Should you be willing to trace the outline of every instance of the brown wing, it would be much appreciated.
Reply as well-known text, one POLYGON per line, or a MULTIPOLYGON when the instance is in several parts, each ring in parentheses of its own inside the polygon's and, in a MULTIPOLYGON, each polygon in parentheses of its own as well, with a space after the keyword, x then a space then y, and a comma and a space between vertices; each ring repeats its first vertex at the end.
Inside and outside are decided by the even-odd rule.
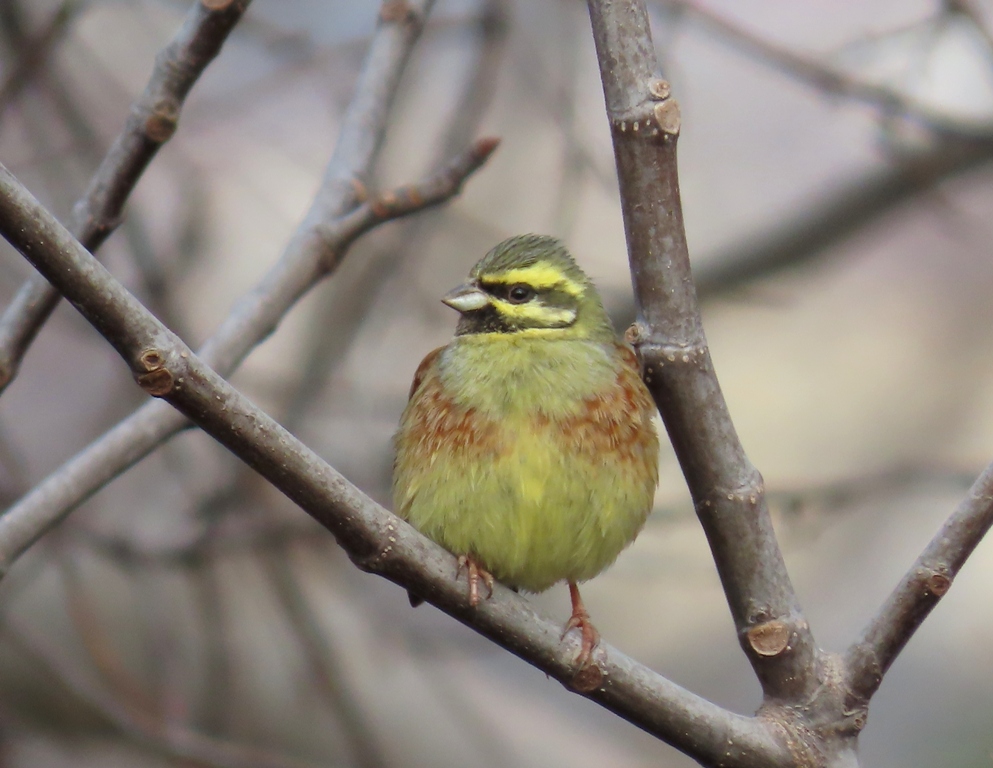
POLYGON ((631 349, 619 342, 615 348, 617 377, 610 386, 604 387, 584 399, 581 411, 574 416, 558 421, 558 431, 576 450, 594 456, 611 456, 618 461, 633 462, 643 466, 646 476, 654 476, 657 460, 658 440, 653 421, 654 405, 650 395, 640 376, 640 367, 637 358, 631 349))
POLYGON ((640 378, 640 364, 636 355, 632 349, 626 344, 619 341, 615 341, 615 348, 622 364, 636 371, 640 378))
POLYGON ((435 363, 438 357, 446 347, 442 346, 428 353, 417 368, 409 391, 408 399, 412 398, 425 378, 429 368, 435 363))

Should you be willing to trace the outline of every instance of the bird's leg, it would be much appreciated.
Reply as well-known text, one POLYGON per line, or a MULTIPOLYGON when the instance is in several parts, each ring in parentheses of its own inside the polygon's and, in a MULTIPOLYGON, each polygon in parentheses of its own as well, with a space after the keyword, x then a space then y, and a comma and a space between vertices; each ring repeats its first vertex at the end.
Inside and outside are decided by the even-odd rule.
POLYGON ((493 594, 494 577, 471 555, 459 555, 456 579, 465 569, 467 577, 469 592, 469 604, 474 607, 480 603, 479 585, 481 580, 488 590, 487 599, 493 594))
POLYGON ((581 598, 577 584, 572 581, 568 581, 572 606, 572 614, 563 631, 563 639, 570 630, 578 628, 581 632, 581 650, 576 659, 577 666, 585 667, 589 661, 593 651, 600 641, 600 637, 598 632, 591 622, 590 617, 581 598))

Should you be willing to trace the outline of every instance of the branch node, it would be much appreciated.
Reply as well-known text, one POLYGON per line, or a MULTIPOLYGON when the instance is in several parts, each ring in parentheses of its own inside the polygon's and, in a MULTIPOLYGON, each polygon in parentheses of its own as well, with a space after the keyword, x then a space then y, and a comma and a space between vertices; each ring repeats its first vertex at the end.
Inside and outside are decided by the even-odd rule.
POLYGON ((163 144, 169 140, 175 132, 178 125, 180 110, 180 103, 171 99, 166 99, 159 102, 145 119, 144 124, 144 131, 147 137, 152 141, 159 144, 163 144))
POLYGON ((666 344, 654 343, 647 340, 649 334, 645 326, 640 326, 638 330, 632 331, 629 327, 628 332, 637 334, 639 340, 636 345, 639 355, 645 360, 646 364, 660 368, 664 367, 667 363, 698 364, 707 360, 709 355, 709 351, 706 343, 696 344, 666 344))
POLYGON ((624 334, 624 338, 627 343, 633 346, 637 346, 641 340, 645 337, 645 333, 646 329, 639 323, 634 323, 627 328, 624 334))
POLYGON ((660 78, 654 80, 649 83, 649 92, 652 97, 660 101, 666 100, 670 96, 671 92, 670 84, 665 80, 660 78))
POLYGON ((653 115, 659 129, 667 136, 678 136, 680 131, 681 123, 681 112, 678 102, 674 99, 668 98, 656 105, 653 110, 653 115))
POLYGON ((659 135, 659 129, 652 120, 647 118, 633 120, 625 118, 626 119, 612 119, 611 124, 614 130, 622 134, 637 134, 645 138, 652 138, 659 135))
POLYGON ((606 675, 603 669, 592 659, 588 663, 584 664, 568 681, 567 688, 575 692, 585 695, 589 694, 603 687, 606 679, 606 675))
POLYGON ((157 349, 152 348, 144 350, 140 355, 139 360, 140 364, 146 372, 150 372, 155 371, 161 368, 165 365, 165 358, 161 351, 157 349))
POLYGON ((789 649, 789 643, 793 633, 785 622, 778 620, 773 620, 751 627, 746 633, 750 647, 761 656, 770 657, 777 656, 789 649))
POLYGON ((136 375, 135 379, 139 386, 150 395, 156 397, 162 397, 172 392, 175 380, 172 372, 166 366, 166 356, 158 349, 151 348, 143 351, 139 357, 139 363, 144 372, 136 375))
POLYGON ((137 383, 145 392, 154 397, 164 397, 172 392, 174 384, 174 378, 171 372, 165 367, 155 371, 143 374, 139 374, 136 378, 137 383))
POLYGON ((923 583, 926 590, 935 596, 940 598, 945 595, 950 588, 953 580, 944 568, 928 572, 924 571, 925 577, 923 583))

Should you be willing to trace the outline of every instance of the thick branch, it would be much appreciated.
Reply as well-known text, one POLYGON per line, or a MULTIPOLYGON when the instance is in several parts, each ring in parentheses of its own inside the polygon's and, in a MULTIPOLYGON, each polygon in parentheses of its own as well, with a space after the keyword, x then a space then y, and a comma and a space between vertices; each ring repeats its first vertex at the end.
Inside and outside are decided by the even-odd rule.
MULTIPOLYGON (((194 3, 183 24, 172 40, 158 55, 153 73, 144 91, 134 103, 125 127, 102 161, 83 196, 74 207, 70 227, 75 237, 91 251, 95 251, 117 227, 126 201, 143 172, 160 148, 174 133, 185 98, 201 74, 219 52, 222 45, 252 0, 233 0, 225 3, 194 3)), ((24 283, 0 319, 0 394, 16 375, 20 362, 34 338, 59 301, 60 294, 36 274, 24 283)))
POLYGON ((990 464, 974 483, 968 496, 953 513, 891 594, 859 638, 846 652, 847 673, 854 703, 865 704, 877 690, 884 674, 930 612, 951 586, 953 580, 971 553, 993 525, 993 464, 990 464))
POLYGON ((769 722, 735 715, 692 694, 605 646, 598 654, 599 665, 574 670, 575 645, 562 642, 560 627, 538 616, 524 599, 498 586, 493 598, 476 607, 468 606, 463 585, 454 578, 457 568, 454 557, 373 502, 206 365, 117 282, 5 169, 0 168, 0 231, 113 345, 130 366, 139 384, 150 394, 161 397, 229 449, 325 526, 360 567, 380 574, 404 586, 561 681, 650 732, 709 763, 748 768, 773 768, 790 765, 790 754, 769 722))
MULTIPOLYGON (((308 286, 333 267, 356 238, 378 224, 414 213, 447 200, 458 192, 466 178, 483 164, 498 144, 495 139, 482 139, 436 174, 421 183, 367 201, 347 215, 328 224, 307 228, 306 248, 294 254, 296 261, 288 263, 285 256, 262 284, 239 305, 202 353, 203 358, 225 373, 232 371, 243 355, 232 358, 232 346, 262 339, 278 318, 301 295, 298 291, 285 298, 282 292, 308 277, 308 286)), ((91 494, 153 450, 166 439, 188 425, 175 411, 153 402, 139 409, 39 484, 0 517, 0 574, 6 573, 17 557, 91 494)))
POLYGON ((816 649, 789 578, 768 514, 761 475, 749 462, 736 433, 714 371, 698 311, 683 224, 676 166, 676 141, 679 130, 679 109, 660 77, 646 11, 642 2, 590 0, 589 4, 619 176, 623 216, 640 319, 630 333, 645 366, 645 379, 655 398, 685 476, 714 556, 742 645, 760 680, 767 698, 789 702, 805 701, 818 687, 816 649))

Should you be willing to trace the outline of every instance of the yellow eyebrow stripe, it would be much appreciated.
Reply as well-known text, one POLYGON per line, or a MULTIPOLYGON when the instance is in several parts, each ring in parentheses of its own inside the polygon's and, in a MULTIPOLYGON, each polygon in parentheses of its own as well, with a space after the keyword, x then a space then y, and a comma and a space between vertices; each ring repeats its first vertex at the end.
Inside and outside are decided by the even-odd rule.
POLYGON ((513 269, 490 276, 486 276, 488 280, 498 281, 505 284, 522 283, 526 284, 537 290, 550 289, 560 290, 575 297, 581 296, 584 291, 583 286, 565 275, 559 270, 551 266, 539 264, 528 267, 513 269))

